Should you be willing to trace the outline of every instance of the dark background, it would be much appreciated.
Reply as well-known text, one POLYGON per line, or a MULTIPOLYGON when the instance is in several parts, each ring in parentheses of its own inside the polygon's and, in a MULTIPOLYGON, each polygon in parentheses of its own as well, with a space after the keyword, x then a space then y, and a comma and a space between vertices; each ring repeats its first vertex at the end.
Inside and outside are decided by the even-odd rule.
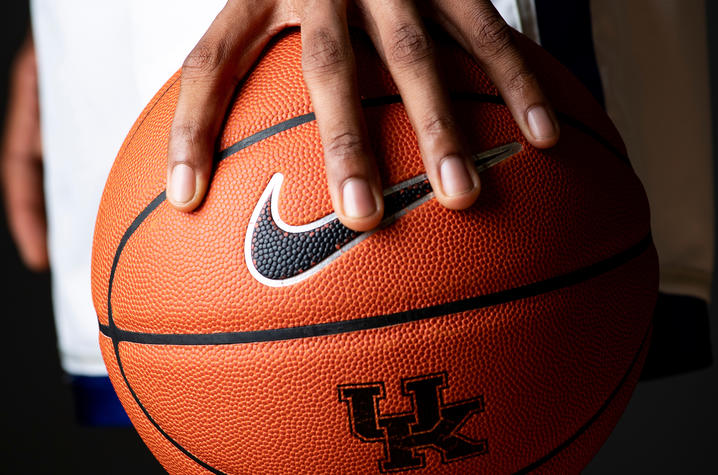
MULTIPOLYGON (((125 474, 133 472, 139 474, 164 473, 132 429, 103 429, 78 427, 75 423, 70 391, 59 364, 52 314, 49 275, 31 273, 23 267, 7 229, 3 208, 0 213, 0 295, 4 311, 0 317, 4 322, 0 358, 3 384, 2 425, 0 473, 104 474, 109 473, 125 474)), ((585 471, 589 474, 617 473, 634 474, 695 474, 718 473, 718 462, 715 454, 718 449, 718 365, 710 369, 639 384, 624 416, 604 447, 585 471)), ((7 100, 7 77, 14 52, 23 39, 28 23, 27 5, 23 1, 9 0, 2 3, 0 18, 0 111, 5 111, 7 100)), ((712 89, 718 92, 718 31, 709 30, 712 89)), ((718 318, 714 307, 711 311, 713 347, 718 349, 718 318)), ((708 1, 707 18, 709 26, 718 20, 718 6, 708 1)), ((712 103, 713 111, 718 111, 717 95, 714 91, 712 103)))

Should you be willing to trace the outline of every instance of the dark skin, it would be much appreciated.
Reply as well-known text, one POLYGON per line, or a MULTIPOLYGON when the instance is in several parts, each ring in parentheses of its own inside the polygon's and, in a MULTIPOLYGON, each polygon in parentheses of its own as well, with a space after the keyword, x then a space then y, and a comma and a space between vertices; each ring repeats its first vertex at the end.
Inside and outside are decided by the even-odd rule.
MULTIPOLYGON (((286 27, 300 26, 303 49, 302 66, 323 145, 329 191, 335 212, 344 225, 360 232, 377 227, 383 216, 382 186, 368 137, 358 94, 354 56, 349 37, 349 25, 365 29, 395 81, 417 137, 425 168, 438 202, 450 209, 463 209, 473 205, 480 191, 480 180, 469 160, 471 151, 464 150, 461 129, 453 117, 447 93, 437 69, 434 48, 424 22, 429 21, 444 29, 476 59, 498 88, 523 134, 534 147, 547 148, 555 145, 559 137, 558 122, 530 67, 517 49, 512 32, 488 0, 229 0, 182 65, 180 96, 170 132, 167 180, 167 199, 178 211, 191 212, 200 205, 210 184, 214 147, 227 109, 237 84, 247 73, 271 38, 286 27)), ((11 100, 1 157, 7 210, 12 231, 26 264, 37 270, 47 268, 46 228, 42 196, 36 78, 33 47, 30 42, 20 53, 14 67, 11 100)))

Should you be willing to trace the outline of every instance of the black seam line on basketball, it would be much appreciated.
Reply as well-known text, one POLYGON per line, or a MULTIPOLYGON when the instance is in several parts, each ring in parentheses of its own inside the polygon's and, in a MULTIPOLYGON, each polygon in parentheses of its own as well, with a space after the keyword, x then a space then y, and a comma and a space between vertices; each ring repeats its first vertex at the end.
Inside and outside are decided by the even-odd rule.
POLYGON ((111 301, 114 278, 121 254, 126 244, 131 236, 153 210, 157 208, 160 204, 166 200, 166 192, 162 191, 158 196, 154 198, 134 220, 124 233, 118 245, 113 261, 110 273, 109 280, 107 301, 108 323, 111 328, 115 329, 113 318, 111 301))
POLYGON ((212 473, 218 475, 226 475, 225 473, 213 467, 190 452, 163 430, 161 426, 154 419, 149 413, 149 412, 140 401, 138 396, 130 384, 120 360, 119 347, 119 341, 116 341, 113 337, 113 346, 121 375, 131 395, 147 419, 162 436, 181 452, 195 462, 212 473))
MULTIPOLYGON (((291 118, 251 135, 220 151, 216 155, 215 160, 218 162, 251 145, 278 133, 285 131, 308 122, 315 121, 315 113, 309 113, 291 118)), ((393 104, 402 102, 400 95, 389 95, 380 97, 363 99, 361 102, 362 107, 367 108, 393 104)), ((489 98, 496 97, 489 95, 485 95, 489 98)))
MULTIPOLYGON (((641 255, 650 247, 652 240, 650 234, 635 245, 607 259, 568 273, 537 282, 514 288, 446 303, 396 313, 325 323, 283 328, 251 331, 198 334, 177 334, 149 333, 115 329, 115 337, 120 341, 150 345, 219 345, 242 344, 300 339, 369 330, 398 325, 506 303, 535 296, 574 285, 585 281, 614 269, 641 255)), ((102 333, 112 331, 106 326, 101 325, 102 333)))
MULTIPOLYGON (((108 323, 112 329, 116 328, 113 321, 111 302, 112 284, 114 280, 115 271, 118 264, 120 255, 123 248, 129 238, 149 214, 153 210, 166 199, 166 191, 162 191, 156 198, 152 200, 138 216, 133 221, 123 235, 114 256, 108 283, 108 298, 107 296, 108 323)), ((181 76, 177 76, 174 81, 166 87, 164 91, 144 115, 132 134, 127 143, 131 143, 134 137, 151 113, 160 101, 175 85, 179 80, 181 76)))
POLYGON ((149 413, 132 387, 125 373, 120 354, 119 345, 121 341, 119 334, 121 332, 114 323, 112 315, 112 307, 111 303, 112 285, 121 253, 129 238, 149 214, 166 199, 166 193, 164 190, 154 199, 132 223, 122 237, 114 258, 109 279, 110 284, 108 290, 108 321, 109 325, 100 324, 100 332, 111 338, 115 355, 120 373, 126 386, 136 403, 147 419, 161 435, 181 452, 199 465, 215 475, 226 475, 225 473, 211 466, 187 450, 178 442, 162 429, 162 428, 149 413))
MULTIPOLYGON (((218 162, 255 143, 276 134, 311 121, 315 120, 315 113, 309 113, 291 118, 249 136, 222 150, 217 153, 215 159, 218 162)), ((589 136, 622 161, 630 164, 629 158, 602 136, 582 122, 560 111, 555 111, 559 120, 589 136)), ((505 102, 501 96, 469 92, 455 92, 450 94, 451 98, 456 101, 488 103, 505 106, 505 102)), ((402 103, 401 95, 393 95, 364 99, 360 102, 364 108, 402 103)))
POLYGON ((613 400, 618 394, 625 384, 638 361, 645 345, 646 345, 652 326, 652 320, 650 320, 638 349, 635 354, 627 370, 616 386, 596 412, 592 415, 590 419, 585 423, 571 436, 544 456, 518 471, 513 475, 522 475, 537 469, 557 455, 566 448, 591 427, 602 414, 606 411, 613 400))

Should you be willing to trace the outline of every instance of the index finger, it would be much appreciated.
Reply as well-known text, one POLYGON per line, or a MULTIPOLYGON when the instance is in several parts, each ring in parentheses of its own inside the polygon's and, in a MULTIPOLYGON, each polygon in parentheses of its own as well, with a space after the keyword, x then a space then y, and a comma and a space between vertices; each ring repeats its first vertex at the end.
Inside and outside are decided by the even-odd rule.
POLYGON ((267 1, 264 8, 258 8, 241 1, 230 1, 218 15, 202 38, 188 56, 182 67, 179 97, 171 128, 168 150, 167 199, 172 206, 181 211, 193 211, 202 201, 209 184, 216 142, 223 120, 236 86, 249 69, 271 37, 270 24, 273 12, 267 1))

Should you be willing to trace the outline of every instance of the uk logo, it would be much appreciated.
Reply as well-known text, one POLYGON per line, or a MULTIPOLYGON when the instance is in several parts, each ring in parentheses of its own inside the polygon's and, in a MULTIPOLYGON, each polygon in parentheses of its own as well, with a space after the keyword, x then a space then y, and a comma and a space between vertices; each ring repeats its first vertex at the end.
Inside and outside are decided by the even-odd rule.
POLYGON ((461 434, 460 430, 472 417, 484 411, 484 396, 448 403, 444 403, 443 392, 447 387, 447 374, 443 372, 401 380, 402 394, 411 399, 412 412, 381 415, 378 402, 386 398, 384 382, 340 385, 338 389, 340 402, 347 404, 351 434, 364 442, 384 444, 384 458, 378 461, 381 472, 391 472, 426 467, 426 451, 435 450, 440 454, 442 463, 448 463, 488 453, 487 439, 476 440, 461 434))

